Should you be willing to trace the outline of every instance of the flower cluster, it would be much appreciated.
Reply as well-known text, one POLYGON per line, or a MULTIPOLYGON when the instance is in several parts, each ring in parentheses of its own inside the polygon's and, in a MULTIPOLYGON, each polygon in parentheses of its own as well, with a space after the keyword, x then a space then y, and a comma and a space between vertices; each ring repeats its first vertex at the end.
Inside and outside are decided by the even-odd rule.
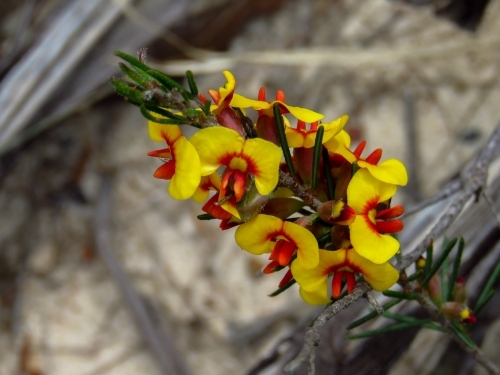
POLYGON ((404 224, 397 218, 404 212, 401 206, 391 207, 391 200, 398 187, 407 184, 407 174, 404 166, 399 160, 391 159, 381 162, 382 150, 378 149, 363 157, 366 141, 359 144, 354 151, 350 151, 350 137, 344 129, 349 117, 345 115, 331 121, 323 121, 324 116, 311 110, 287 105, 283 91, 278 91, 275 101, 267 101, 264 88, 260 90, 256 101, 235 93, 236 81, 230 72, 224 71, 227 83, 217 91, 209 90, 212 102, 200 93, 199 100, 217 120, 218 125, 201 128, 189 140, 183 135, 179 126, 149 121, 149 136, 155 141, 166 142, 167 148, 149 152, 150 156, 161 158, 163 163, 153 175, 157 178, 170 180, 168 190, 173 199, 192 199, 202 204, 203 219, 218 219, 222 230, 237 226, 234 241, 244 250, 257 255, 268 254, 269 262, 262 272, 267 274, 284 270, 284 276, 279 285, 280 291, 297 282, 303 299, 310 304, 326 304, 340 296, 344 287, 351 292, 361 276, 377 291, 387 290, 398 280, 399 274, 389 261, 399 250, 399 243, 393 234, 402 230, 404 224), (251 111, 255 111, 253 121, 251 111))

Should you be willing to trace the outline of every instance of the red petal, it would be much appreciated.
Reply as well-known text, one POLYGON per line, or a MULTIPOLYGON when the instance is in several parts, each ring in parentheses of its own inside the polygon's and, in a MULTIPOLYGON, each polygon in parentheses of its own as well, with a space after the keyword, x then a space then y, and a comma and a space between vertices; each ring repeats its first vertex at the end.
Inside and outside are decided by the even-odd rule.
POLYGON ((286 241, 282 247, 279 253, 279 256, 278 261, 281 266, 285 266, 289 264, 292 257, 295 251, 296 247, 294 243, 286 241))
POLYGON ((269 274, 274 273, 276 268, 281 266, 279 264, 277 261, 272 261, 263 269, 263 273, 265 274, 269 274))
POLYGON ((163 149, 155 150, 147 153, 148 156, 164 158, 172 158, 171 152, 170 148, 165 148, 163 149))
POLYGON ((293 279, 293 276, 290 269, 289 269, 280 282, 278 286, 280 288, 284 287, 289 281, 293 279))
POLYGON ((373 165, 377 165, 380 160, 382 156, 382 149, 379 148, 375 150, 364 160, 367 162, 373 165))
POLYGON ((334 298, 338 298, 341 294, 342 286, 343 271, 338 271, 340 272, 335 272, 333 277, 332 280, 332 295, 334 298))
POLYGON ((306 128, 305 122, 301 120, 297 120, 297 129, 301 130, 305 130, 306 128))
POLYGON ((376 214, 376 219, 388 219, 395 218, 400 216, 404 213, 404 209, 403 206, 399 205, 388 209, 381 211, 376 214))
POLYGON ((235 195, 236 202, 239 202, 243 196, 245 192, 246 180, 246 173, 239 171, 235 171, 234 176, 234 183, 233 188, 235 195))
POLYGON ((276 100, 285 103, 285 94, 283 90, 278 90, 276 94, 276 100))
POLYGON ((360 157, 366 145, 366 141, 364 140, 357 146, 353 153, 357 158, 361 158, 360 157))
POLYGON ((269 257, 269 260, 278 261, 280 252, 283 246, 286 241, 282 239, 278 241, 275 246, 269 257))
POLYGON ((207 100, 206 96, 204 94, 200 93, 199 96, 199 97, 203 104, 205 104, 207 100))
POLYGON ((174 160, 170 160, 158 168, 154 173, 154 177, 160 179, 170 180, 172 178, 175 173, 175 162, 174 160))
POLYGON ((396 220, 392 221, 377 221, 376 224, 376 228, 378 232, 382 234, 387 233, 395 233, 400 232, 403 228, 403 222, 399 220, 396 220))
POLYGON ((213 90, 209 90, 209 94, 211 97, 215 105, 216 104, 219 102, 220 98, 220 93, 217 91, 213 90))
POLYGON ((258 96, 258 100, 261 101, 266 101, 266 92, 264 87, 262 87, 259 89, 258 96))

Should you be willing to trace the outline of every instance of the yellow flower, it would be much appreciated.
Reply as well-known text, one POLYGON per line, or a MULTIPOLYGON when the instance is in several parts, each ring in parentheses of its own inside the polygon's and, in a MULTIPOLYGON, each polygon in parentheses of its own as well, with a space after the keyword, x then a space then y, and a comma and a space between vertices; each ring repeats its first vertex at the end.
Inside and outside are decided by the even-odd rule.
POLYGON ((236 243, 244 250, 257 255, 267 253, 271 253, 269 258, 271 261, 278 262, 279 266, 284 267, 288 265, 296 253, 297 257, 296 262, 301 265, 304 269, 310 269, 318 266, 318 245, 316 239, 313 234, 303 227, 294 223, 285 221, 270 215, 259 214, 250 221, 239 226, 236 231, 235 236, 236 243))
POLYGON ((348 249, 340 249, 335 251, 319 250, 319 262, 318 266, 312 269, 305 269, 298 262, 294 261, 291 266, 292 275, 300 286, 300 296, 308 303, 314 305, 320 305, 328 303, 331 301, 328 295, 328 278, 332 276, 332 285, 331 289, 333 298, 338 298, 341 293, 344 280, 347 285, 348 293, 354 289, 356 282, 356 274, 362 274, 364 278, 371 286, 375 291, 383 291, 391 287, 398 280, 399 276, 398 271, 388 263, 376 264, 361 256, 352 248, 348 249))

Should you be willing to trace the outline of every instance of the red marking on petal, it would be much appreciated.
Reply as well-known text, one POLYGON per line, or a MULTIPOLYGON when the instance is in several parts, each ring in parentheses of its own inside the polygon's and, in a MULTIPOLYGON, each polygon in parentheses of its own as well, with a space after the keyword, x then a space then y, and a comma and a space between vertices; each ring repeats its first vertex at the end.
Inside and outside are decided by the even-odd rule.
POLYGON ((279 253, 279 256, 278 261, 281 266, 285 266, 289 264, 293 255, 295 252, 296 246, 294 243, 286 241, 282 247, 279 253))
POLYGON ((280 288, 284 287, 289 281, 293 279, 293 274, 292 276, 291 270, 288 270, 286 274, 284 276, 280 282, 278 286, 280 288))
POLYGON ((378 236, 379 233, 376 226, 370 219, 368 216, 369 215, 360 215, 363 219, 365 223, 367 228, 375 234, 377 234, 378 236))
POLYGON ((348 161, 341 155, 339 154, 334 153, 336 154, 330 155, 330 162, 331 168, 338 168, 342 166, 344 162, 348 161))
POLYGON ((311 123, 310 130, 316 132, 318 127, 318 121, 314 121, 316 122, 311 123))
POLYGON ((353 153, 357 158, 361 158, 360 157, 366 145, 366 141, 364 140, 357 146, 353 153))
POLYGON ((384 234, 389 233, 387 234, 400 232, 403 228, 403 222, 399 220, 396 220, 392 221, 377 221, 376 224, 376 228, 379 233, 384 234))
POLYGON ((341 210, 340 214, 334 221, 335 224, 346 225, 350 225, 355 220, 356 214, 355 210, 351 207, 347 205, 344 205, 343 209, 341 210))
POLYGON ((264 87, 262 87, 259 89, 258 96, 258 100, 261 101, 266 101, 266 92, 264 87))
POLYGON ((233 221, 231 221, 232 216, 231 218, 221 220, 220 226, 219 226, 221 230, 226 230, 232 228, 241 224, 241 223, 233 221))
POLYGON ((285 94, 283 90, 278 90, 276 94, 276 100, 285 103, 285 94))
POLYGON ((199 97, 203 104, 205 104, 207 100, 206 96, 204 94, 200 93, 199 96, 199 97))
POLYGON ((349 293, 353 291, 355 287, 356 283, 355 276, 353 272, 344 272, 344 274, 347 280, 347 289, 349 293))
POLYGON ((338 271, 340 272, 335 272, 335 273, 332 279, 332 288, 331 286, 332 291, 332 295, 334 298, 338 298, 341 294, 342 286, 343 271, 338 271))
POLYGON ((219 102, 220 98, 220 93, 217 91, 213 90, 209 90, 209 94, 211 97, 215 105, 216 104, 219 102))
POLYGON ((381 211, 376 214, 376 219, 390 219, 395 218, 401 216, 404 212, 404 207, 400 205, 384 210, 381 211))
POLYGON ((368 213, 372 210, 376 210, 377 205, 379 202, 380 197, 378 195, 368 199, 363 207, 361 214, 368 215, 368 213))
POLYGON ((146 155, 153 157, 168 158, 172 158, 172 154, 170 148, 163 148, 165 149, 161 149, 148 152, 148 154, 146 155))
POLYGON ((207 213, 220 220, 229 220, 232 216, 232 215, 217 204, 218 200, 218 195, 216 194, 205 203, 202 207, 202 211, 206 212, 207 213))
POLYGON ((175 162, 174 160, 170 160, 161 166, 155 171, 153 176, 156 178, 161 179, 169 180, 174 176, 175 172, 175 162))
POLYGON ((265 274, 270 274, 276 272, 275 269, 278 267, 280 267, 278 262, 276 261, 272 261, 264 268, 262 272, 265 274))
POLYGON ((375 150, 364 160, 367 162, 373 165, 377 165, 380 160, 382 156, 382 149, 379 148, 375 150))

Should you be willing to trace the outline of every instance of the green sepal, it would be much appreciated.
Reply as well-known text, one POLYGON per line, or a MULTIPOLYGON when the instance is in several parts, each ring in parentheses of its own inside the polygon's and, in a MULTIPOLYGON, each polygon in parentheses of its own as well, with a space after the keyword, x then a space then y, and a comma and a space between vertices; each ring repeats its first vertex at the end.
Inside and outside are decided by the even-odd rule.
POLYGON ((216 218, 209 214, 199 214, 201 215, 197 215, 197 219, 200 220, 204 221, 205 220, 211 220, 216 218))
MULTIPOLYGON (((377 311, 373 311, 361 318, 349 324, 346 328, 348 330, 352 329, 361 325, 378 316, 379 315, 377 311)), ((389 310, 389 309, 404 300, 402 299, 397 299, 388 302, 382 306, 383 310, 385 311, 389 310)))
POLYGON ((290 173, 295 178, 295 171, 292 160, 289 147, 287 141, 283 122, 279 104, 275 103, 273 107, 273 112, 281 147, 282 147, 284 158, 290 173))
POLYGON ((278 289, 272 293, 267 296, 271 297, 274 297, 280 294, 289 288, 296 283, 295 279, 292 279, 282 287, 278 289))
POLYGON ((313 153, 312 177, 312 189, 316 189, 318 185, 318 181, 319 177, 318 173, 318 169, 320 162, 321 157, 322 143, 324 132, 324 125, 319 125, 317 130, 316 135, 313 153))
MULTIPOLYGON (((428 283, 431 278, 439 269, 444 262, 448 257, 451 251, 459 239, 455 238, 446 243, 444 246, 443 252, 436 262, 425 276, 425 278, 422 284, 424 286, 428 283)), ((427 263, 426 261, 426 265, 427 267, 427 263)))
POLYGON ((198 88, 195 81, 192 71, 188 70, 187 72, 186 70, 186 76, 191 93, 192 94, 195 96, 199 95, 198 94, 198 88))

